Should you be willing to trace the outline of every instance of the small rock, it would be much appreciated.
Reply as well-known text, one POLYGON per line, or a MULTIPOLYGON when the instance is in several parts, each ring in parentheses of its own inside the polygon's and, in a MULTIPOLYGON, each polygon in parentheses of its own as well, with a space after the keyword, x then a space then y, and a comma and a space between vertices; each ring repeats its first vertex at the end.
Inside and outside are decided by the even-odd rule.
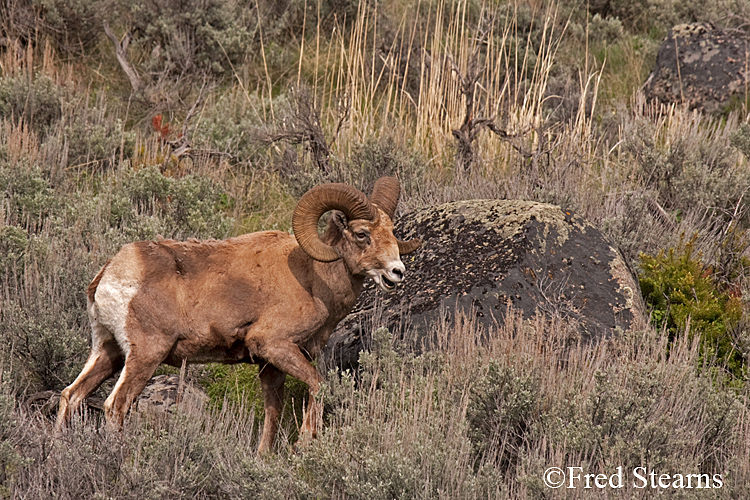
MULTIPOLYGON (((178 406, 177 400, 179 384, 179 375, 159 375, 151 379, 131 408, 131 411, 152 413, 157 412, 172 412, 176 407, 188 411, 192 409, 203 408, 208 400, 208 396, 203 390, 189 382, 184 383, 182 399, 178 406)), ((26 399, 26 406, 41 413, 50 419, 56 419, 60 397, 60 391, 44 391, 33 394, 26 399)), ((83 401, 82 408, 99 415, 103 415, 103 407, 104 399, 93 395, 83 401)))
MULTIPOLYGON (((179 375, 160 375, 152 378, 137 400, 134 409, 139 412, 162 411, 172 411, 178 404, 179 375)), ((187 409, 194 408, 202 408, 208 400, 208 396, 199 388, 188 382, 184 384, 181 402, 179 402, 179 407, 187 409)))

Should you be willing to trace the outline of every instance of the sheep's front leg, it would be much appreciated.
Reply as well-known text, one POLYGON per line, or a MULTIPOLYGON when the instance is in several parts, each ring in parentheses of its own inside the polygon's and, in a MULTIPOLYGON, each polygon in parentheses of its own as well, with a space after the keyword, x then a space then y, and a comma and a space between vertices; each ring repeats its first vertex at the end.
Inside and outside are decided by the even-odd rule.
POLYGON ((304 412, 303 423, 300 434, 299 441, 300 446, 304 447, 308 445, 312 439, 316 438, 318 430, 322 427, 322 420, 323 408, 322 404, 318 402, 316 398, 318 390, 313 391, 311 388, 308 402, 304 412))
POLYGON ((273 445, 278 428, 278 423, 283 407, 283 393, 286 374, 270 364, 263 365, 259 372, 259 376, 263 392, 265 417, 262 437, 260 443, 258 450, 258 455, 268 453, 273 445))
POLYGON ((310 398, 304 416, 299 440, 302 445, 309 443, 312 438, 316 437, 322 422, 322 405, 315 400, 323 379, 316 369, 305 357, 297 345, 290 342, 278 341, 264 345, 261 354, 263 358, 280 370, 305 383, 310 389, 310 398))

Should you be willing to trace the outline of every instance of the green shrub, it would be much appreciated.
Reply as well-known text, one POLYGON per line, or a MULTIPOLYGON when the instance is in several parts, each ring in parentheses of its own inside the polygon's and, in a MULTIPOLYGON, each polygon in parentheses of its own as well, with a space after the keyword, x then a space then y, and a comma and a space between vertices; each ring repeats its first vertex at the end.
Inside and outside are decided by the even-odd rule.
POLYGON ((637 260, 639 253, 659 248, 661 242, 659 238, 664 236, 663 227, 660 222, 654 218, 649 210, 648 200, 652 196, 651 192, 633 192, 622 194, 616 201, 601 222, 601 229, 607 237, 623 254, 626 259, 632 262, 637 260))
POLYGON ((29 46, 43 46, 50 41, 54 47, 67 55, 82 55, 94 48, 103 31, 102 23, 112 8, 112 2, 108 0, 16 0, 5 5, 3 9, 3 20, 0 31, 5 41, 18 40, 29 46))
POLYGON ((652 323, 658 328, 665 328, 672 338, 687 332, 691 335, 699 335, 702 343, 701 351, 703 362, 710 363, 716 362, 721 366, 725 366, 729 373, 740 380, 744 379, 745 363, 741 352, 734 347, 730 331, 742 316, 742 298, 720 289, 713 278, 711 269, 706 267, 695 253, 693 240, 653 256, 641 254, 640 286, 645 300, 651 310, 652 323))
POLYGON ((317 26, 326 36, 336 29, 346 29, 355 22, 361 2, 360 0, 320 0, 311 10, 310 5, 303 0, 258 0, 253 4, 259 11, 252 13, 247 25, 255 46, 259 46, 261 35, 266 43, 266 57, 270 65, 279 64, 283 58, 290 55, 285 45, 288 40, 302 38, 306 24, 309 35, 311 26, 317 26))
POLYGON ((641 170, 646 177, 647 184, 658 190, 660 202, 668 209, 678 214, 686 214, 705 207, 733 208, 743 195, 743 179, 738 179, 734 174, 735 163, 731 150, 717 149, 718 144, 704 143, 695 143, 679 139, 665 147, 655 143, 645 135, 630 137, 628 141, 630 146, 636 148, 641 170))
POLYGON ((725 2, 704 2, 700 0, 648 0, 649 8, 648 14, 650 18, 649 27, 661 28, 662 33, 676 24, 696 22, 710 22, 721 28, 744 28, 743 20, 750 14, 750 6, 744 0, 732 0, 725 2))
POLYGON ((615 42, 623 36, 624 32, 623 25, 619 18, 615 17, 614 18, 610 17, 604 18, 597 14, 591 19, 591 23, 589 27, 590 35, 593 40, 602 41, 610 44, 615 42))
POLYGON ((27 236, 23 255, 12 265, 6 266, 0 278, 4 292, 0 304, 0 358, 11 360, 18 390, 31 392, 63 388, 75 378, 88 352, 89 327, 86 315, 85 290, 100 263, 85 245, 93 241, 72 229, 53 227, 48 230, 57 236, 51 239, 47 231, 27 236))
POLYGON ((261 118, 267 105, 255 94, 247 96, 235 88, 234 91, 222 93, 212 105, 207 107, 202 117, 200 124, 194 134, 194 139, 197 144, 212 150, 230 154, 234 162, 258 162, 258 151, 262 148, 253 132, 263 123, 261 118))
POLYGON ((204 177, 192 175, 177 179, 163 176, 157 167, 151 166, 130 173, 124 181, 123 191, 137 209, 137 215, 133 225, 140 239, 151 239, 163 231, 162 236, 180 238, 189 237, 208 238, 213 237, 222 238, 227 236, 234 221, 223 212, 230 206, 230 199, 213 180, 204 177))
POLYGON ((215 182, 205 177, 191 176, 175 179, 162 176, 157 167, 136 171, 110 172, 106 178, 84 178, 76 185, 64 178, 54 186, 39 167, 22 160, 13 163, 0 161, 0 204, 3 208, 4 225, 0 230, 0 282, 3 292, 0 296, 0 347, 3 359, 12 359, 18 385, 23 390, 32 391, 63 388, 74 379, 88 352, 89 327, 86 315, 85 290, 100 265, 127 241, 154 238, 159 234, 168 237, 225 237, 234 223, 225 213, 229 207, 230 199, 215 182))
POLYGON ((28 241, 28 235, 24 230, 16 226, 5 226, 0 229, 0 276, 2 276, 6 269, 10 270, 14 266, 19 263, 25 253, 28 241))
POLYGON ((519 460, 522 456, 528 432, 538 408, 540 395, 539 383, 532 373, 518 373, 514 368, 501 365, 494 361, 489 364, 487 373, 476 382, 472 389, 467 414, 469 426, 469 435, 473 444, 478 462, 484 461, 497 462, 502 471, 506 471, 517 466, 519 460))
POLYGON ((659 37, 663 36, 675 24, 708 21, 720 26, 735 27, 740 27, 748 12, 748 7, 745 1, 735 1, 708 3, 697 0, 607 0, 563 0, 561 4, 571 10, 574 21, 581 22, 586 13, 587 6, 589 14, 606 19, 619 19, 625 28, 634 33, 640 33, 650 32, 659 37))
POLYGON ((220 470, 215 465, 215 450, 210 440, 199 436, 197 424, 185 415, 179 415, 172 428, 179 431, 170 433, 170 429, 157 425, 151 426, 148 422, 144 422, 138 456, 134 460, 123 463, 125 475, 130 479, 128 486, 128 497, 145 499, 178 498, 173 492, 179 491, 188 496, 199 495, 203 498, 215 498, 221 489, 220 470), (181 466, 164 475, 153 472, 178 461, 181 466))
POLYGON ((354 147, 350 156, 339 165, 337 175, 341 182, 347 182, 369 194, 377 178, 388 175, 395 175, 399 177, 402 191, 411 192, 416 190, 418 180, 424 178, 427 170, 423 159, 415 152, 411 150, 403 141, 399 141, 389 134, 385 134, 379 137, 369 137, 354 147))
POLYGON ((249 35, 247 28, 242 24, 245 17, 243 5, 232 0, 141 0, 123 4, 129 9, 137 42, 150 52, 144 69, 154 75, 165 74, 176 76, 192 75, 204 72, 220 75, 230 70, 232 64, 237 65, 248 49, 249 35))
POLYGON ((8 76, 0 78, 0 118, 23 120, 34 131, 41 134, 45 133, 50 126, 60 118, 62 111, 62 103, 66 96, 67 92, 65 88, 58 85, 49 77, 45 75, 38 75, 32 80, 22 73, 17 76, 8 76))
POLYGON ((103 33, 102 23, 111 8, 111 2, 98 0, 31 0, 39 22, 40 33, 54 41, 57 46, 64 51, 79 55, 82 55, 93 48, 103 33))
POLYGON ((649 367, 638 367, 638 371, 631 373, 627 380, 622 380, 620 373, 602 372, 596 373, 596 387, 585 403, 586 420, 591 423, 582 439, 587 442, 588 453, 622 457, 623 465, 631 468, 639 465, 643 459, 656 466, 663 465, 665 458, 672 451, 669 433, 670 425, 665 421, 654 420, 655 407, 662 395, 663 382, 653 375, 649 367))
POLYGON ((6 213, 11 223, 38 228, 59 204, 51 185, 48 176, 44 174, 38 165, 30 165, 25 159, 16 163, 0 162, 0 198, 6 207, 6 213))
POLYGON ((104 106, 98 109, 94 107, 90 108, 84 104, 76 103, 65 106, 69 108, 60 127, 58 142, 64 143, 67 148, 67 167, 88 167, 88 170, 93 170, 92 166, 97 166, 101 169, 112 167, 121 153, 125 159, 133 155, 135 140, 135 133, 131 131, 125 131, 121 120, 109 116, 104 106))
POLYGON ((11 490, 17 486, 16 477, 19 469, 29 466, 32 462, 24 457, 16 448, 18 444, 14 436, 18 421, 17 405, 7 379, 7 373, 0 357, 0 498, 11 498, 11 490))
POLYGON ((446 356, 431 351, 418 356, 399 345, 386 328, 380 328, 372 333, 372 351, 360 353, 358 380, 350 373, 330 373, 322 396, 326 409, 326 430, 299 459, 296 475, 305 479, 317 498, 381 499, 439 498, 448 491, 451 498, 485 498, 504 489, 500 485, 503 476, 493 466, 491 474, 485 476, 486 468, 475 473, 471 441, 467 435, 469 428, 464 414, 466 402, 461 381, 449 380, 451 369, 446 356))
POLYGON ((248 402, 252 403, 252 408, 262 421, 263 413, 263 401, 257 366, 253 365, 228 365, 211 363, 206 365, 200 369, 199 381, 206 391, 210 399, 210 404, 217 408, 221 408, 225 402, 238 406, 243 406, 248 402))
POLYGON ((691 221, 707 231, 713 231, 717 227, 725 228, 731 219, 733 224, 745 228, 750 221, 750 213, 745 210, 736 210, 746 204, 750 194, 746 188, 750 183, 750 172, 730 144, 741 147, 744 141, 741 128, 736 132, 716 120, 675 112, 671 126, 645 115, 624 123, 623 144, 627 157, 632 156, 646 202, 658 203, 669 222, 691 221))
POLYGON ((731 145, 740 151, 745 157, 745 158, 750 160, 750 124, 746 123, 742 123, 737 130, 732 133, 730 137, 730 141, 731 145))
POLYGON ((726 454, 724 446, 732 446, 735 440, 733 435, 742 407, 741 399, 728 390, 717 388, 708 377, 696 377, 694 366, 682 367, 683 359, 664 367, 649 361, 625 362, 620 358, 616 364, 595 372, 592 389, 585 393, 565 394, 556 399, 544 419, 544 433, 550 441, 559 445, 563 443, 572 462, 591 469, 604 468, 613 461, 627 470, 648 463, 652 468, 679 470, 692 460, 700 464, 701 471, 724 471, 732 458, 726 454))
POLYGON ((582 22, 589 22, 586 26, 572 20, 568 31, 572 37, 585 43, 587 41, 592 44, 601 43, 607 45, 615 43, 625 35, 623 24, 619 17, 604 17, 596 12, 593 17, 587 20, 581 19, 582 22))
POLYGON ((642 29, 648 25, 649 19, 648 12, 649 0, 593 0, 587 4, 590 12, 601 19, 614 18, 618 19, 630 29, 642 29))
MULTIPOLYGON (((80 309, 66 310, 62 307, 55 307, 45 303, 25 304, 23 308, 16 304, 6 302, 0 318, 0 336, 3 342, 2 350, 7 350, 6 356, 13 356, 20 380, 24 383, 23 389, 32 392, 38 390, 62 389, 75 378, 88 350, 88 340, 81 333, 80 309)), ((84 289, 80 287, 81 296, 84 289)))
MULTIPOLYGON (((191 409, 159 416, 131 413, 121 433, 102 432, 95 419, 76 421, 70 432, 53 434, 51 425, 24 412, 20 405, 0 399, 0 437, 12 445, 0 448, 0 461, 5 460, 9 495, 30 498, 99 498, 100 491, 115 499, 146 498, 340 498, 363 499, 426 498, 541 498, 551 490, 542 483, 543 472, 550 466, 582 466, 586 472, 609 472, 616 466, 646 466, 667 472, 722 473, 725 484, 715 498, 743 498, 750 472, 746 463, 748 410, 743 396, 713 383, 711 377, 694 369, 698 351, 686 342, 676 343, 670 356, 663 356, 668 336, 654 330, 626 333, 607 342, 559 352, 547 324, 519 320, 504 333, 491 332, 487 343, 461 340, 459 345, 419 356, 402 349, 384 328, 373 333, 373 351, 362 354, 359 380, 350 373, 329 374, 322 396, 327 420, 318 439, 298 453, 288 451, 288 433, 280 432, 278 449, 270 456, 254 457, 259 431, 252 416, 234 404, 223 408, 191 409), (489 459, 477 464, 473 434, 477 429, 490 436, 524 428, 517 459, 508 471, 489 459)), ((451 335, 480 335, 476 330, 451 330, 451 335)))

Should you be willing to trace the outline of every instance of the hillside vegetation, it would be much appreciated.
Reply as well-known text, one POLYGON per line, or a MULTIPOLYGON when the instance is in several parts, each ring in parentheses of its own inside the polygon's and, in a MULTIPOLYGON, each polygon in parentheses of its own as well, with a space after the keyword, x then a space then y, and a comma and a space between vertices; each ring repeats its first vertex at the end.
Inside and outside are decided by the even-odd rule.
MULTIPOLYGON (((637 90, 647 78, 661 40, 673 24, 703 20, 741 33, 750 19, 748 0, 708 3, 695 0, 408 1, 304 0, 3 0, 0 4, 0 498, 590 498, 590 489, 550 489, 542 482, 546 468, 574 466, 595 474, 644 467, 664 474, 721 474, 722 488, 665 490, 679 498, 746 498, 750 492, 750 402, 748 398, 750 229, 750 129, 746 97, 716 116, 646 101, 637 90), (380 175, 396 174, 403 184, 401 211, 459 199, 502 198, 551 202, 576 211, 601 229, 638 271, 652 323, 594 346, 577 345, 574 327, 555 315, 524 322, 510 311, 505 325, 484 333, 468 319, 457 325, 434 325, 432 352, 417 356, 383 329, 373 332, 373 351, 361 354, 361 374, 328 373, 324 434, 300 454, 292 451, 305 390, 291 379, 281 439, 272 458, 255 459, 262 414, 254 367, 191 366, 190 377, 210 393, 211 405, 167 416, 132 415, 121 434, 104 432, 95 413, 84 415, 67 434, 54 436, 48 414, 26 403, 33 393, 62 389, 76 377, 89 352, 85 289, 102 264, 128 241, 158 238, 221 238, 263 229, 290 230, 292 209, 301 194, 320 182, 347 182, 367 192, 380 175)), ((651 499, 655 492, 628 484, 629 495, 651 499)), ((624 498, 623 490, 596 489, 601 498, 624 498)))

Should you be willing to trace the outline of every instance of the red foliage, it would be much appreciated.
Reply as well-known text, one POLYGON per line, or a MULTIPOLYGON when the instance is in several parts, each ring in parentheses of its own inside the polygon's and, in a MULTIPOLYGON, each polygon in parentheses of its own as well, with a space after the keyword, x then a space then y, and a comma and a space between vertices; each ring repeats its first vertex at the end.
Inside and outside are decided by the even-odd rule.
POLYGON ((151 121, 152 126, 154 130, 158 133, 161 140, 165 140, 171 131, 169 123, 162 124, 163 120, 163 116, 160 114, 154 116, 151 121))

